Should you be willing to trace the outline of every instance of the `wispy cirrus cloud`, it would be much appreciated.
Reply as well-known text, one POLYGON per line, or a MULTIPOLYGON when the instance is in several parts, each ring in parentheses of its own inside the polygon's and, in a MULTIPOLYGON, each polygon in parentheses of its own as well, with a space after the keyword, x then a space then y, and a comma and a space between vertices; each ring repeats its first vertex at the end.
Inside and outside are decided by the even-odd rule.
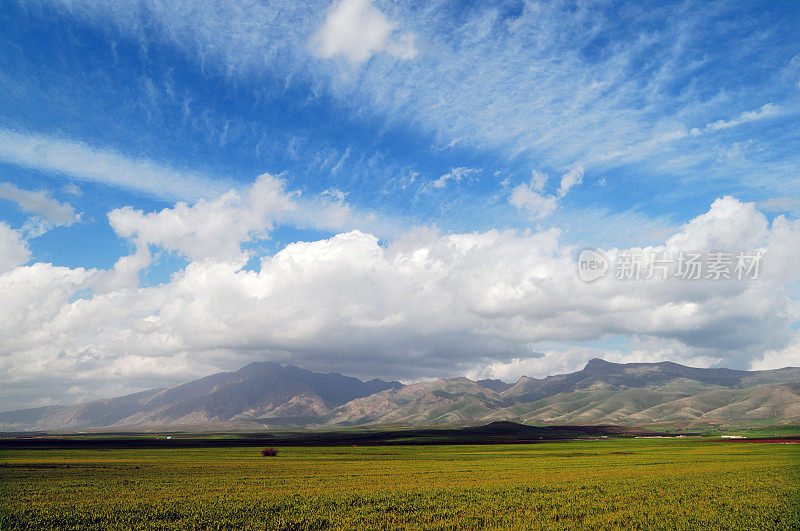
POLYGON ((445 188, 449 182, 461 183, 460 182, 465 179, 474 179, 480 172, 480 170, 475 168, 461 167, 451 168, 450 171, 436 179, 430 184, 435 188, 445 188))
POLYGON ((632 161, 646 157, 667 144, 693 137, 699 137, 754 122, 778 116, 780 109, 771 103, 766 103, 760 109, 745 111, 730 120, 718 120, 699 127, 688 128, 684 127, 660 133, 656 136, 640 143, 628 146, 624 149, 608 153, 602 154, 596 159, 589 162, 616 160, 632 161))
MULTIPOLYGON (((769 39, 788 29, 743 5, 631 5, 612 14, 604 3, 585 3, 577 10, 572 2, 557 1, 511 6, 478 4, 460 9, 457 24, 447 3, 410 4, 386 2, 376 6, 366 0, 306 4, 221 1, 203 5, 145 0, 146 10, 131 0, 110 4, 94 1, 70 2, 44 1, 94 24, 111 24, 126 36, 144 42, 167 42, 200 66, 256 86, 266 79, 312 83, 316 94, 329 94, 358 113, 368 110, 394 123, 409 124, 435 137, 440 146, 496 150, 517 161, 562 173, 578 162, 589 172, 594 164, 607 168, 635 162, 646 173, 698 171, 696 162, 711 160, 722 145, 709 134, 748 124, 755 128, 760 120, 794 112, 786 90, 796 90, 786 71, 797 52, 769 46, 769 39), (357 77, 343 76, 336 66, 315 60, 314 56, 342 57, 361 66, 357 77), (758 75, 744 79, 731 73, 748 64, 759 66, 758 75), (777 86, 768 96, 761 89, 768 82, 777 86), (399 37, 414 34, 413 44, 399 37), (680 142, 680 150, 663 148, 680 142), (778 64, 771 71, 760 65, 778 64), (414 61, 397 61, 413 55, 414 61)), ((711 169, 720 174, 734 174, 747 185, 746 172, 733 160, 715 164, 711 169)), ((777 154, 786 146, 778 142, 765 148, 777 154)))
POLYGON ((729 120, 718 120, 707 125, 701 130, 694 129, 690 130, 690 134, 695 136, 704 132, 713 132, 738 126, 746 123, 753 122, 766 118, 775 117, 779 112, 779 108, 771 103, 766 103, 759 109, 742 112, 739 116, 729 120))
POLYGON ((0 128, 0 161, 40 171, 61 174, 78 180, 100 183, 146 194, 165 199, 194 200, 219 194, 232 185, 223 179, 217 180, 192 171, 181 170, 146 159, 127 156, 110 149, 94 147, 84 142, 42 135, 23 133, 0 128))

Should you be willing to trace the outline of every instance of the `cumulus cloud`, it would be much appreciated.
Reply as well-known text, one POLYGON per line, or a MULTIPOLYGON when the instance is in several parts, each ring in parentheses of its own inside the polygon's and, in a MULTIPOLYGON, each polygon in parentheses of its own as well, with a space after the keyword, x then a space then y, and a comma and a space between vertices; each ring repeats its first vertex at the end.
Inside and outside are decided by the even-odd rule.
POLYGON ((55 225, 70 225, 79 219, 71 205, 60 202, 50 197, 46 191, 32 191, 21 189, 10 183, 0 183, 0 197, 17 203, 22 210, 31 213, 37 214, 47 221, 55 225))
MULTIPOLYGON (((632 363, 668 361, 682 363, 692 366, 705 367, 718 363, 724 359, 717 356, 708 356, 689 348, 677 341, 644 336, 633 336, 627 343, 628 348, 624 350, 612 347, 606 348, 592 346, 544 347, 541 352, 534 352, 530 355, 503 361, 492 362, 468 371, 467 376, 474 379, 495 378, 513 383, 523 376, 539 378, 572 372, 583 367, 591 358, 600 358, 613 363, 632 363)), ((775 368, 774 364, 768 368, 775 368)))
POLYGON ((36 215, 27 221, 23 230, 29 237, 36 237, 56 226, 69 226, 80 219, 80 215, 76 214, 72 206, 66 203, 62 203, 54 199, 45 190, 33 191, 22 189, 10 183, 0 183, 0 198, 15 202, 21 210, 36 215))
POLYGON ((541 193, 541 189, 537 189, 537 185, 533 181, 529 184, 523 183, 513 189, 508 201, 517 208, 526 210, 533 219, 541 219, 550 216, 556 209, 558 205, 558 201, 556 197, 541 193))
POLYGON ((28 261, 31 255, 26 243, 21 237, 18 231, 13 230, 8 224, 0 221, 0 273, 1 273, 24 263, 28 261))
POLYGON ((568 193, 571 188, 581 183, 583 176, 583 167, 577 166, 567 171, 562 177, 559 188, 555 196, 543 192, 549 177, 544 173, 533 170, 530 183, 523 183, 512 189, 509 201, 515 207, 527 211, 532 219, 542 219, 548 217, 554 213, 558 206, 559 201, 568 193))
MULTIPOLYGON (((572 370, 598 351, 586 349, 563 355, 564 347, 532 348, 536 346, 599 340, 611 336, 633 337, 638 344, 618 353, 620 361, 660 353, 664 358, 745 367, 766 352, 781 352, 792 344, 798 312, 784 285, 797 281, 800 223, 780 217, 768 224, 754 205, 723 197, 654 250, 697 249, 697 245, 759 246, 764 254, 763 276, 756 280, 687 281, 674 278, 625 282, 610 276, 587 285, 576 275, 575 250, 561 243, 558 229, 537 232, 491 231, 445 235, 434 230, 414 230, 384 245, 372 234, 352 230, 323 240, 291 243, 271 256, 263 256, 256 270, 242 269, 241 246, 254 230, 264 230, 273 211, 284 206, 279 182, 264 176, 249 192, 147 215, 124 209, 111 216, 117 231, 135 240, 184 252, 192 261, 164 284, 143 288, 136 286, 134 272, 150 259, 144 247, 109 271, 59 268, 45 264, 16 267, 0 275, 0 298, 11 303, 0 306, 0 363, 5 385, 0 397, 24 403, 19 391, 32 381, 50 381, 54 392, 68 384, 104 394, 119 392, 120 382, 147 388, 166 365, 173 382, 264 358, 364 376, 411 378, 481 372, 497 375, 572 370), (199 224, 195 231, 185 230, 187 220, 199 224), (530 360, 535 352, 545 352, 546 357, 530 360)), ((637 249, 605 249, 608 259, 637 249)), ((534 192, 546 186, 539 175, 529 185, 534 192)), ((781 364, 775 355, 762 363, 781 364)))
POLYGON ((728 195, 714 201, 709 211, 696 217, 683 227, 680 232, 670 237, 666 243, 667 247, 687 250, 704 251, 726 250, 731 251, 750 251, 764 246, 769 233, 767 218, 757 210, 754 203, 743 203, 728 195))
POLYGON ((246 258, 241 247, 242 243, 252 238, 263 239, 272 227, 273 222, 294 208, 291 196, 285 192, 282 180, 265 173, 249 188, 241 192, 232 190, 213 200, 200 200, 192 206, 182 202, 158 212, 147 213, 127 207, 111 211, 108 216, 110 224, 118 235, 132 239, 142 244, 155 245, 171 251, 177 251, 192 260, 214 259, 238 262, 246 258))
POLYGON ((412 33, 405 33, 391 38, 397 24, 390 21, 380 10, 373 6, 371 0, 342 0, 330 8, 322 25, 312 38, 311 43, 312 51, 319 57, 328 58, 343 56, 354 65, 366 62, 374 53, 381 52, 400 59, 413 59, 417 53, 414 42, 416 36, 412 33))
POLYGON ((793 338, 789 345, 783 349, 771 350, 766 351, 762 356, 753 361, 752 366, 753 370, 765 370, 787 366, 800 367, 800 333, 793 338))

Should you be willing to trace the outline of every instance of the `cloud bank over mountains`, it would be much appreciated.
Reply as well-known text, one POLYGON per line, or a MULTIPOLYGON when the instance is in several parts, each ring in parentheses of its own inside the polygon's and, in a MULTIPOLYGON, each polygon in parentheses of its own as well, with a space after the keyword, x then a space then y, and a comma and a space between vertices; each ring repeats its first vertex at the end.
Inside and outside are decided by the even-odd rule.
MULTIPOLYGON (((280 178, 264 174, 246 190, 227 192, 216 198, 147 213, 126 207, 109 212, 108 220, 118 235, 129 240, 134 251, 108 270, 59 267, 40 262, 24 265, 29 256, 17 233, 0 224, 0 245, 4 246, 5 269, 0 276, 0 364, 8 382, 0 396, 9 407, 28 406, 26 391, 44 380, 54 399, 64 393, 77 399, 154 385, 151 379, 187 378, 263 359, 295 363, 315 369, 335 369, 362 376, 390 376, 412 380, 422 376, 464 374, 507 377, 554 372, 564 363, 577 364, 599 353, 596 349, 568 345, 622 335, 635 338, 627 360, 636 359, 637 345, 657 357, 702 365, 719 364, 743 368, 798 364, 797 304, 789 295, 800 258, 800 222, 779 216, 770 223, 755 205, 724 196, 655 249, 604 249, 608 257, 639 251, 762 251, 764 258, 758 280, 682 280, 677 278, 623 281, 610 276, 593 283, 582 282, 576 272, 577 249, 563 244, 558 229, 445 234, 432 229, 413 229, 388 242, 358 229, 315 241, 296 241, 271 255, 249 252, 247 243, 268 238, 276 222, 292 210, 297 195, 287 192, 280 178), (142 287, 138 277, 158 252, 174 253, 188 262, 165 283, 142 287)), ((612 360, 622 353, 599 352, 612 360)))

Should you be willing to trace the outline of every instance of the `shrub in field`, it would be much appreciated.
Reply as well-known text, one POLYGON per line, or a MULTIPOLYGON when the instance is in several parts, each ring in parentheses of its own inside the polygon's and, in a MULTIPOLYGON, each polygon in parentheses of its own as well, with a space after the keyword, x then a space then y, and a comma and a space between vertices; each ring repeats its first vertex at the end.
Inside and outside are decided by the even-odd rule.
POLYGON ((272 457, 277 456, 278 453, 276 449, 270 448, 266 448, 261 450, 261 452, 262 456, 267 457, 272 457))

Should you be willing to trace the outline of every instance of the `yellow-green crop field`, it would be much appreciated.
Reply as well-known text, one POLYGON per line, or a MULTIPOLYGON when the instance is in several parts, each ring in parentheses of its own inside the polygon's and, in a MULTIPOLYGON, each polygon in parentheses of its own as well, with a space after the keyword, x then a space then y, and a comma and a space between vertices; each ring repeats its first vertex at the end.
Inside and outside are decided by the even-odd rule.
POLYGON ((611 439, 519 445, 279 448, 277 457, 261 457, 260 448, 72 450, 5 450, 0 456, 0 529, 391 529, 570 529, 574 528, 677 529, 800 529, 800 445, 717 442, 693 439, 611 439))

